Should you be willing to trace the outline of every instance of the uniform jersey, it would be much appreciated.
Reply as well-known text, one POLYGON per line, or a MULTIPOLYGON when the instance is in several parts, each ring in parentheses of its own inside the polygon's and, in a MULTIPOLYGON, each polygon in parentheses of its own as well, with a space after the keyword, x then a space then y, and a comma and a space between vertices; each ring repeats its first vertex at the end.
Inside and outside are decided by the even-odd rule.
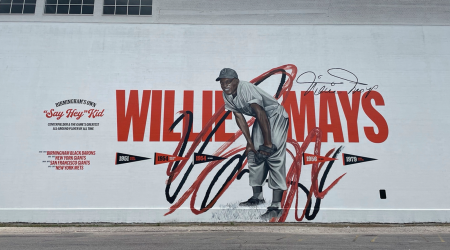
MULTIPOLYGON (((289 123, 288 115, 283 107, 278 103, 276 99, 258 87, 248 82, 240 81, 237 88, 237 92, 235 97, 223 93, 223 97, 225 104, 225 109, 234 112, 236 112, 255 117, 256 115, 250 105, 255 103, 262 107, 265 111, 269 121, 272 143, 276 145, 278 150, 265 161, 259 164, 255 164, 253 152, 249 152, 248 158, 249 174, 249 180, 250 186, 263 186, 269 173, 268 184, 271 189, 275 189, 286 190, 286 172, 285 168, 286 156, 286 149, 287 131, 289 123)), ((251 138, 257 151, 260 145, 263 145, 264 141, 260 125, 256 121, 253 126, 251 138)))
POLYGON ((260 88, 251 83, 244 81, 240 81, 237 87, 237 93, 236 97, 223 93, 223 96, 225 104, 225 109, 234 112, 236 112, 255 117, 254 112, 250 106, 250 104, 256 103, 260 106, 265 110, 268 117, 272 116, 276 112, 281 112, 284 117, 289 118, 283 107, 282 109, 278 108, 281 106, 276 99, 260 88))

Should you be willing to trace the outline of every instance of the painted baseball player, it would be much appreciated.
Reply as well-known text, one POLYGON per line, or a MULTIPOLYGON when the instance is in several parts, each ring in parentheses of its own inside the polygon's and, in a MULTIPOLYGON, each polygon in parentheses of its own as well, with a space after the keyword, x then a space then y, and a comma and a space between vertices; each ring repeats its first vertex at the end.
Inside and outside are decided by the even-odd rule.
POLYGON ((286 170, 285 166, 286 158, 286 143, 288 126, 289 124, 288 115, 282 106, 278 103, 276 99, 255 85, 245 81, 239 81, 236 71, 227 67, 221 70, 219 77, 215 81, 220 81, 225 105, 225 109, 233 112, 238 126, 242 132, 247 141, 246 152, 248 160, 249 176, 249 183, 253 190, 253 196, 245 202, 240 203, 241 206, 255 206, 259 204, 265 203, 262 190, 262 187, 268 175, 268 185, 273 191, 273 196, 272 203, 268 208, 267 212, 260 217, 267 220, 273 217, 280 217, 282 213, 281 206, 281 201, 284 190, 286 190, 286 170), (251 137, 247 123, 243 114, 254 117, 257 119, 253 125, 251 137))

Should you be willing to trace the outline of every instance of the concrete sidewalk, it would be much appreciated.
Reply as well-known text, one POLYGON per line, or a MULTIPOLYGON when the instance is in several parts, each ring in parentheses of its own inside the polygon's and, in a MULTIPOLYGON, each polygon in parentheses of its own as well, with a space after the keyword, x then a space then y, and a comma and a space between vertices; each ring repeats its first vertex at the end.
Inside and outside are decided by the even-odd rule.
POLYGON ((244 249, 249 250, 272 249, 286 250, 299 249, 336 249, 340 250, 357 249, 384 249, 395 250, 400 249, 419 250, 423 249, 432 250, 449 249, 450 235, 450 226, 446 224, 412 224, 408 225, 392 224, 323 224, 301 223, 266 224, 191 224, 139 224, 135 225, 113 224, 54 224, 50 225, 40 224, 10 224, 0 228, 0 249, 17 250, 31 249, 36 250, 93 250, 113 250, 117 249, 138 250, 156 249, 165 250, 212 250, 244 249))
POLYGON ((423 224, 363 224, 341 223, 326 224, 324 223, 199 223, 181 223, 159 224, 114 224, 110 223, 54 224, 5 223, 7 224, 0 224, 0 234, 40 234, 75 233, 83 232, 90 233, 100 233, 149 232, 215 232, 219 231, 226 232, 237 232, 241 231, 250 232, 276 233, 293 234, 393 234, 450 234, 450 224, 431 223, 423 224))

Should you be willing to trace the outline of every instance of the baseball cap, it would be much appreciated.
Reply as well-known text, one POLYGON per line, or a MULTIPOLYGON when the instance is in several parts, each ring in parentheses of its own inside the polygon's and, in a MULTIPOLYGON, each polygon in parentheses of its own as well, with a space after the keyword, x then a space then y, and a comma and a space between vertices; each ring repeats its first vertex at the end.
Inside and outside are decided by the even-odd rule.
POLYGON ((238 78, 238 76, 235 70, 234 70, 230 68, 223 68, 220 72, 219 77, 215 79, 217 80, 215 81, 220 81, 221 78, 238 78))

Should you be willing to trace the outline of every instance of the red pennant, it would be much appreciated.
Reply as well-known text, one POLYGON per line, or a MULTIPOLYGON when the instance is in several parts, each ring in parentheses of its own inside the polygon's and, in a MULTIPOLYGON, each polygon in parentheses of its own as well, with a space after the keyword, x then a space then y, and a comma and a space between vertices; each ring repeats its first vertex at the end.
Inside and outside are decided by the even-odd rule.
POLYGON ((303 153, 303 165, 313 164, 321 162, 332 161, 337 160, 336 158, 332 158, 321 156, 305 153, 303 153))
POLYGON ((154 165, 166 163, 183 160, 189 159, 187 158, 177 156, 169 155, 155 152, 154 165))
POLYGON ((212 155, 202 154, 198 153, 194 153, 194 164, 198 164, 203 163, 214 161, 226 159, 226 158, 216 156, 212 155))

